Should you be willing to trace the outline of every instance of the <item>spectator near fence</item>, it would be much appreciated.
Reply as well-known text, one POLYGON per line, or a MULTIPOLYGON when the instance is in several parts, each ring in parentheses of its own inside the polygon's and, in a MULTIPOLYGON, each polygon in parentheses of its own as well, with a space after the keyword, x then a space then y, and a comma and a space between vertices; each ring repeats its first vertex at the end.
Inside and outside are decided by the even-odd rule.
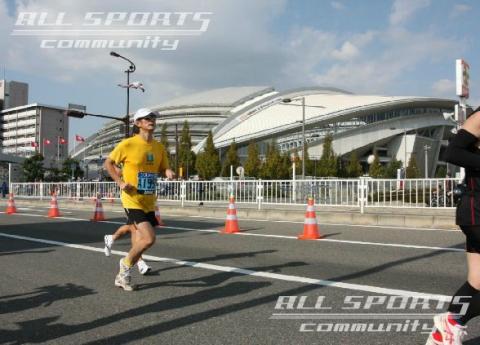
POLYGON ((8 186, 6 182, 4 180, 1 186, 2 199, 3 198, 5 198, 8 193, 8 186))

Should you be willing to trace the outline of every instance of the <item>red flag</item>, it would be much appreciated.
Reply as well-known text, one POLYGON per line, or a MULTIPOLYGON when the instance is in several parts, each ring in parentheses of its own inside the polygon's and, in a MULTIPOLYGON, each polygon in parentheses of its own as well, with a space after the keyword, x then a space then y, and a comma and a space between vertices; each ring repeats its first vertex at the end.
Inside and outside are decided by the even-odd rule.
POLYGON ((62 144, 66 144, 67 142, 67 140, 61 137, 59 137, 59 143, 62 144))
POLYGON ((85 138, 79 135, 75 135, 75 140, 79 142, 84 142, 85 140, 85 138))
POLYGON ((51 141, 48 139, 44 139, 43 143, 45 144, 43 145, 47 145, 51 144, 51 141))
POLYGON ((36 148, 37 147, 39 146, 37 142, 33 142, 32 140, 31 145, 31 146, 36 148))

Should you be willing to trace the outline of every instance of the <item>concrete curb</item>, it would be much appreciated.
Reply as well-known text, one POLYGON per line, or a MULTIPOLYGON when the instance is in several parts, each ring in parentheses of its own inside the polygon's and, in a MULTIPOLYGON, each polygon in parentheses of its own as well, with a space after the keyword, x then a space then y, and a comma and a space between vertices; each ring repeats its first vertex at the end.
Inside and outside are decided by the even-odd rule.
MULTIPOLYGON (((456 229, 454 209, 446 209, 428 210, 422 209, 402 209, 396 208, 368 209, 366 213, 362 214, 358 211, 354 211, 350 208, 340 208, 326 207, 316 205, 317 222, 324 224, 338 224, 383 226, 446 229, 456 229)), ((298 206, 294 206, 290 208, 265 208, 260 210, 240 204, 236 204, 239 220, 257 219, 264 220, 281 221, 304 222, 305 210, 298 206)), ((161 203, 161 212, 163 216, 171 214, 176 215, 225 218, 227 205, 207 205, 203 206, 191 205, 183 207, 179 205, 161 203)), ((63 200, 59 199, 59 208, 72 209, 90 210, 94 211, 95 204, 91 200, 81 201, 63 200)), ((35 200, 15 199, 17 208, 24 206, 38 206, 49 207, 49 200, 35 200)), ((121 211, 122 207, 118 201, 114 203, 104 202, 102 204, 105 211, 121 211)))

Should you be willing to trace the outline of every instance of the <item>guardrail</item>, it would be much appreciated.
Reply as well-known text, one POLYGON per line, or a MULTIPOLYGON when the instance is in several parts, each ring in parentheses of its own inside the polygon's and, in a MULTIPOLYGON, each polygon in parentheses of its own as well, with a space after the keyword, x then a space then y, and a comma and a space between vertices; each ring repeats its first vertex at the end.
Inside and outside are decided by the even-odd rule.
MULTIPOLYGON (((317 205, 359 207, 362 213, 366 207, 428 208, 450 208, 454 207, 452 190, 459 181, 453 178, 435 179, 381 179, 360 178, 356 179, 326 179, 304 180, 239 180, 217 181, 157 181, 157 196, 159 201, 168 201, 179 202, 183 207, 186 202, 221 203, 227 202, 230 195, 234 195, 237 203, 257 204, 259 209, 264 205, 305 205, 308 196, 313 196, 317 205)), ((114 182, 69 182, 47 183, 12 183, 10 190, 17 198, 29 198, 42 199, 49 198, 54 191, 59 199, 74 199, 78 200, 92 198, 99 196, 105 199, 120 199, 120 190, 114 182)))

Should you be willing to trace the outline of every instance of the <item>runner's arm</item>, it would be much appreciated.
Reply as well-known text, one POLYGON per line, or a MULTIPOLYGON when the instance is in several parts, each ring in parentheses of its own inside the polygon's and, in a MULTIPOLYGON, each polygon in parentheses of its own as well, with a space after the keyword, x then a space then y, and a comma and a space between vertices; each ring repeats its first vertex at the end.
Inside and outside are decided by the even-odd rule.
POLYGON ((480 170, 480 155, 476 153, 470 151, 471 146, 476 144, 478 142, 478 138, 470 132, 464 129, 460 129, 457 134, 453 137, 448 146, 445 152, 445 161, 463 167, 476 170, 480 170))
POLYGON ((117 170, 115 162, 108 157, 107 157, 104 163, 104 168, 106 169, 113 181, 117 183, 117 185, 123 190, 127 190, 132 186, 122 180, 120 175, 117 170))

